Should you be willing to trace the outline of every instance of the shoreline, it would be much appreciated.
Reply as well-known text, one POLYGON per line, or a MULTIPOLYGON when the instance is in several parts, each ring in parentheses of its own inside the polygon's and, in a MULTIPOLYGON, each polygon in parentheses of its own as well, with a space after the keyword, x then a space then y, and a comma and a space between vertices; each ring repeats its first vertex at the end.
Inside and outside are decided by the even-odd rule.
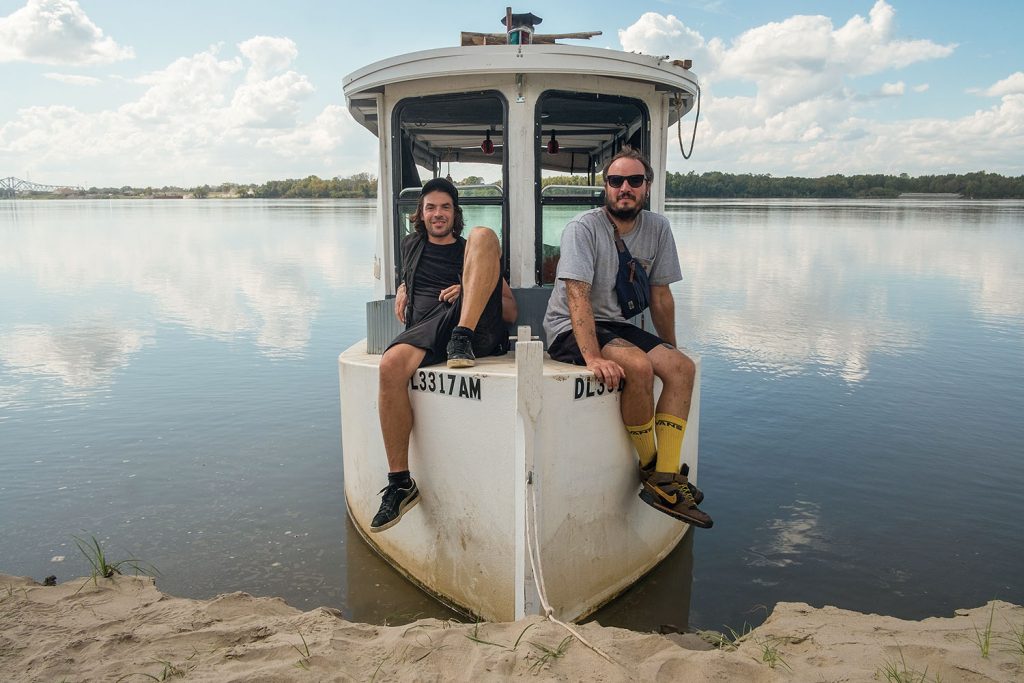
POLYGON ((47 587, 29 578, 0 575, 0 679, 13 681, 162 680, 177 677, 195 681, 310 680, 484 680, 515 677, 566 680, 813 681, 1020 681, 1024 676, 1024 607, 999 601, 917 621, 798 603, 778 603, 764 623, 746 634, 717 635, 722 649, 709 643, 713 635, 641 633, 590 623, 573 627, 611 662, 572 637, 564 628, 537 615, 512 623, 464 623, 427 619, 400 626, 377 626, 346 621, 338 610, 322 607, 303 612, 276 598, 258 598, 238 592, 203 600, 173 597, 160 592, 151 577, 78 578, 47 587))

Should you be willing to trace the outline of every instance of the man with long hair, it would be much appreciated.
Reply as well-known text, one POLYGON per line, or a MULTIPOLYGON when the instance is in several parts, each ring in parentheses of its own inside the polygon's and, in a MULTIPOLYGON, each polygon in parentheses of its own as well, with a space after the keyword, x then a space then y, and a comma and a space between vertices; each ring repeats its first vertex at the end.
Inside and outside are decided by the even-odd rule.
POLYGON ((676 347, 673 296, 668 286, 682 278, 678 255, 667 218, 644 209, 654 172, 645 156, 628 146, 604 165, 605 206, 579 214, 568 223, 562 235, 557 278, 544 320, 551 358, 588 367, 606 387, 617 387, 624 380, 620 401, 622 419, 639 459, 642 488, 639 496, 655 509, 692 525, 707 528, 712 526, 712 518, 697 507, 704 495, 687 479, 688 466, 680 460, 695 377, 695 363, 676 347), (650 312, 657 335, 628 323, 614 289, 620 261, 617 241, 621 241, 647 273, 650 285, 650 312), (654 376, 661 379, 663 387, 656 405, 653 398, 654 376))
POLYGON ((372 533, 388 529, 419 501, 419 491, 409 472, 408 453, 413 416, 408 383, 417 368, 446 361, 449 368, 473 367, 477 356, 505 354, 509 345, 506 323, 514 322, 518 312, 512 292, 500 274, 501 247, 494 231, 486 227, 475 227, 463 239, 464 221, 456 187, 447 179, 433 178, 423 186, 416 211, 410 218, 415 230, 401 242, 402 272, 395 299, 395 315, 406 327, 384 352, 379 365, 379 416, 389 468, 389 483, 383 490, 381 507, 369 526, 372 533))

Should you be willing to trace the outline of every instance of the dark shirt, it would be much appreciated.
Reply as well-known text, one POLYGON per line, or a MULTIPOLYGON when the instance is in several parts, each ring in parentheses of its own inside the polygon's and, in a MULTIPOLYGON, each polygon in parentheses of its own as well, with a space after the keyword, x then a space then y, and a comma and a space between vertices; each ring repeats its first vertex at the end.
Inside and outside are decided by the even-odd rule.
POLYGON ((414 321, 419 320, 439 303, 439 297, 442 290, 460 282, 463 266, 465 242, 461 240, 449 245, 441 245, 425 242, 416 271, 415 290, 413 297, 414 321))

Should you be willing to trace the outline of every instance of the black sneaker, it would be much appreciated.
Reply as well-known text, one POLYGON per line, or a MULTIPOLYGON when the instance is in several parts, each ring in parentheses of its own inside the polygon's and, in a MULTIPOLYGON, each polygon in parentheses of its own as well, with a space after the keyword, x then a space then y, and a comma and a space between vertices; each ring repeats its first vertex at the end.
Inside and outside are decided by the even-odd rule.
POLYGON ((663 473, 655 472, 644 481, 642 490, 639 495, 644 502, 658 510, 675 518, 695 526, 703 528, 711 528, 713 524, 711 517, 699 509, 695 500, 689 489, 686 477, 681 474, 663 473))
MULTIPOLYGON (((641 484, 647 481, 650 476, 655 473, 656 456, 647 467, 639 466, 641 484)), ((701 504, 704 498, 703 492, 692 483, 687 480, 687 486, 697 505, 701 504)), ((689 468, 685 462, 682 466, 682 474, 684 477, 688 476, 689 468)))
POLYGON ((414 480, 410 479, 411 485, 407 488, 402 488, 397 484, 390 484, 380 491, 383 495, 382 503, 370 526, 370 531, 374 533, 381 532, 397 524, 405 513, 419 502, 420 498, 418 489, 414 480))
POLYGON ((475 355, 472 346, 472 337, 463 334, 453 333, 448 344, 446 349, 447 355, 447 367, 454 368, 473 367, 475 364, 475 355))

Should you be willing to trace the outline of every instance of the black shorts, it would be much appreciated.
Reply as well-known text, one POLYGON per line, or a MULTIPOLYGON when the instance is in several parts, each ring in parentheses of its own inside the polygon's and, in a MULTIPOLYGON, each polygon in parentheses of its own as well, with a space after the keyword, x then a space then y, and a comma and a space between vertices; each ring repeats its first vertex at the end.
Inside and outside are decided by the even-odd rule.
MULTIPOLYGON (((621 322, 597 321, 595 325, 598 344, 601 349, 613 339, 624 339, 647 353, 665 342, 655 335, 629 323, 621 322)), ((569 330, 556 336, 550 345, 548 351, 551 358, 558 361, 581 365, 587 365, 579 348, 573 331, 569 330)))
MULTIPOLYGON (((422 318, 408 327, 393 340, 389 347, 402 343, 411 345, 427 351, 419 367, 437 364, 447 360, 447 345, 453 330, 458 324, 461 313, 462 296, 451 303, 441 301, 422 318)), ((500 279, 487 303, 475 330, 473 345, 474 354, 478 357, 501 355, 507 352, 509 344, 509 331, 502 318, 502 284, 500 279)))

